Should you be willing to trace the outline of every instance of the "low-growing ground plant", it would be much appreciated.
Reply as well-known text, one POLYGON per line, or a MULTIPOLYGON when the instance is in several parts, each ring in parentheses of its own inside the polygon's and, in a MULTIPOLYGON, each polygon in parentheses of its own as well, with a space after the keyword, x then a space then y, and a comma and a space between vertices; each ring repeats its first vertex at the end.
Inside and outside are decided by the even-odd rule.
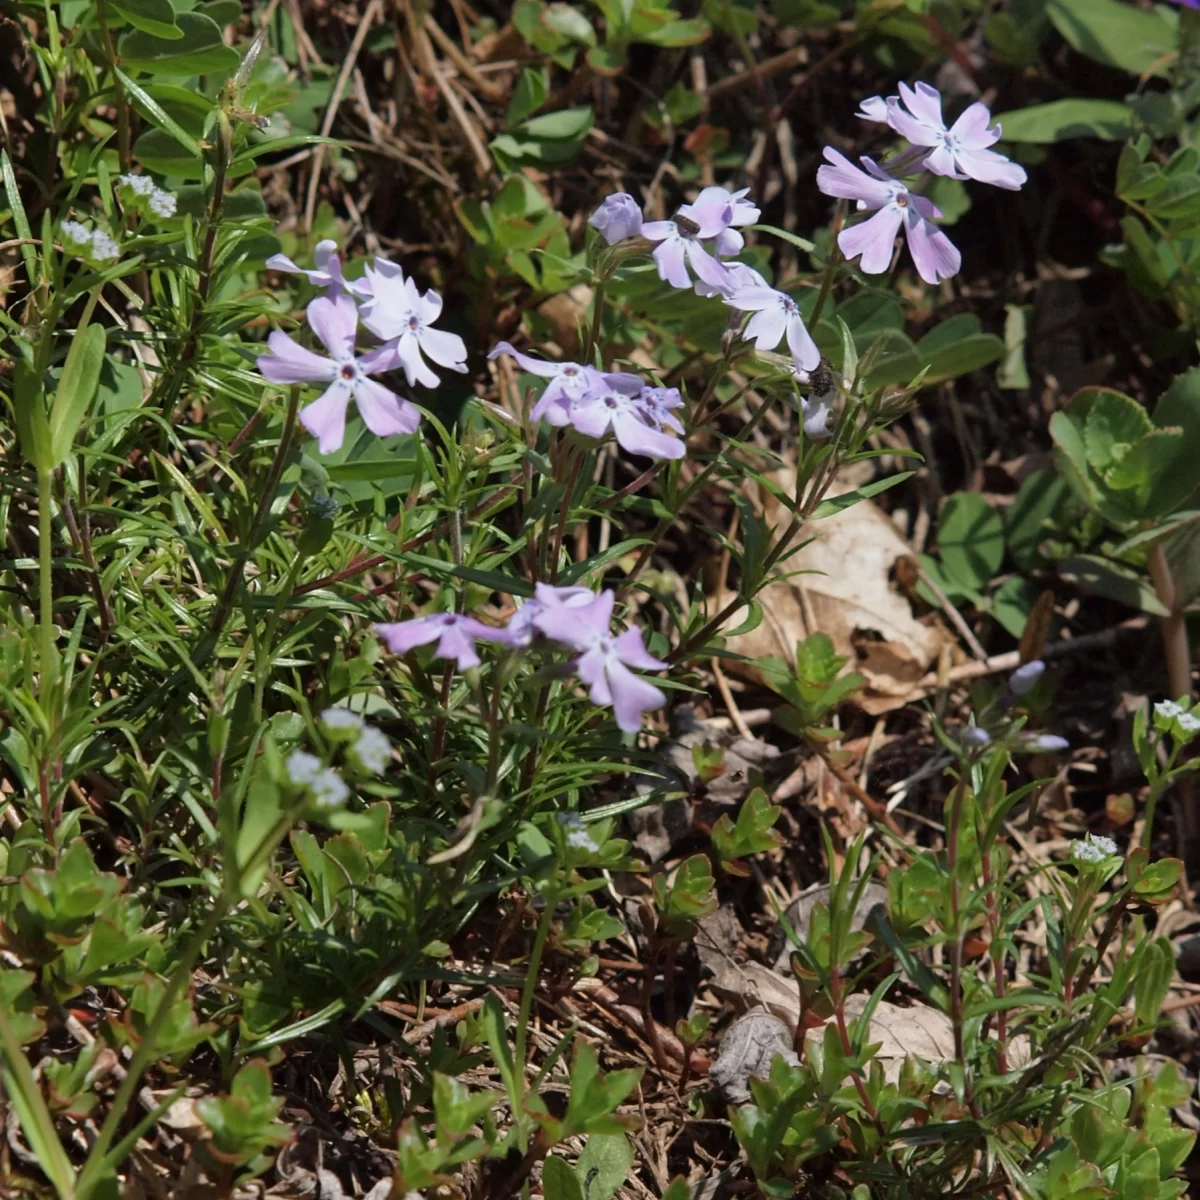
MULTIPOLYGON (((963 265, 929 189, 965 183, 1019 193, 1027 170, 995 148, 1002 130, 981 101, 947 120, 939 90, 921 81, 858 108, 877 154, 856 160, 830 144, 810 185, 830 200, 831 224, 806 238, 766 222, 755 191, 699 179, 659 213, 615 189, 584 219, 550 206, 530 166, 576 155, 593 115, 547 105, 549 68, 522 71, 502 132, 482 154, 505 179, 455 210, 473 245, 451 299, 435 254, 349 253, 336 239, 294 235, 258 168, 298 153, 314 165, 305 234, 321 233, 313 208, 329 131, 287 132, 302 97, 282 44, 280 7, 104 0, 15 7, 38 86, 28 142, 0 151, 12 269, 6 275, 0 662, 0 1079, 9 1136, 0 1191, 81 1200, 137 1193, 151 1143, 172 1149, 180 1194, 240 1195, 297 1144, 295 1109, 328 1128, 328 1099, 294 1067, 302 1055, 334 1062, 350 1130, 387 1164, 374 1194, 608 1199, 628 1180, 649 1077, 666 1081, 696 1122, 723 1120, 744 1194, 1174 1196, 1193 1135, 1172 1122, 1182 1085, 1173 1065, 1110 1078, 1110 1051, 1146 1044, 1172 975, 1173 951, 1147 924, 1177 888, 1183 864, 1150 854, 1157 801, 1193 764, 1190 676, 1135 726, 1135 749, 1150 786, 1141 846, 1089 835, 1053 861, 1015 864, 1011 820, 1039 794, 1024 767, 1068 749, 1030 697, 1049 687, 1036 654, 975 705, 969 723, 932 722, 951 766, 938 846, 905 838, 881 804, 870 840, 823 837, 829 896, 792 935, 793 1055, 778 1055, 726 1112, 703 1078, 715 1046, 706 1011, 674 1012, 675 969, 722 898, 787 841, 762 778, 671 866, 651 865, 622 824, 629 813, 686 799, 656 768, 672 714, 703 694, 734 639, 764 621, 763 593, 822 522, 911 478, 891 431, 926 389, 998 361, 1006 347, 965 312, 910 340, 901 295, 945 284, 963 265), (569 998, 599 991, 615 945, 636 946, 637 1001, 612 1000, 638 1030, 644 1061, 618 1066, 569 998), (886 1066, 875 1031, 883 1007, 933 1012, 950 1032, 945 1053, 886 1066), (664 569, 663 542, 681 521, 725 553, 723 598, 664 569), (522 299, 585 292, 568 350, 522 299), (887 910, 854 928, 862 888, 885 881, 887 910), (471 994, 427 1023, 432 1001, 453 986, 471 994), (1015 940, 1032 930, 1041 952, 1020 962, 1015 940), (362 1080, 356 1050, 371 1042, 376 1074, 362 1080), (785 514, 769 523, 752 488, 785 514)), ((563 71, 583 59, 602 81, 624 73, 644 46, 693 46, 715 26, 745 38, 736 13, 519 4, 512 25, 563 71)), ((844 776, 837 712, 864 681, 820 631, 755 668, 776 697, 775 726, 844 776)), ((1117 472, 1155 432, 1141 408, 1119 453, 1079 463, 1056 426, 1072 486, 1102 515, 1117 472)), ((1173 495, 1112 524, 1149 545, 1186 498, 1173 495)), ((653 1175, 665 1200, 693 1194, 664 1155, 653 1175)), ((723 750, 698 746, 692 760, 702 783, 722 777, 723 750)), ((1087 393, 1061 416, 1092 428, 1087 393)), ((1123 490, 1154 493, 1151 467, 1123 490)), ((1092 406, 1138 407, 1109 391, 1092 406)))

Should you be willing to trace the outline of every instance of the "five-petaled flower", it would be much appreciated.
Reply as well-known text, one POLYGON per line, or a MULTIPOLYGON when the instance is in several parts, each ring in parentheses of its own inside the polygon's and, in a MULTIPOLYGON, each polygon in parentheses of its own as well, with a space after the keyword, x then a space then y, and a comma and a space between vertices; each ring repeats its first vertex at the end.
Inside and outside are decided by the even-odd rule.
POLYGON ((737 288, 725 297, 725 302, 735 309, 755 314, 747 324, 742 334, 743 340, 753 340, 758 350, 773 350, 785 336, 796 366, 807 371, 814 370, 820 363, 820 352, 805 325, 796 301, 789 294, 764 286, 751 285, 737 288))
POLYGON ((424 360, 423 354, 440 366, 462 373, 466 371, 466 347, 460 335, 432 328, 442 311, 442 298, 431 289, 422 296, 414 281, 392 263, 385 268, 378 262, 375 269, 367 268, 365 276, 371 297, 362 304, 361 315, 363 325, 393 350, 411 385, 418 382, 427 387, 436 388, 441 381, 424 360))
POLYGON ((902 82, 899 86, 900 97, 889 97, 886 102, 888 125, 916 146, 929 147, 920 164, 935 174, 961 179, 969 178, 1009 190, 1019 190, 1026 181, 1026 170, 989 148, 1001 137, 1001 125, 988 128, 992 119, 989 109, 980 102, 973 103, 947 128, 942 113, 942 101, 938 90, 918 81, 914 90, 902 82))
POLYGON ((307 308, 308 323, 330 355, 329 359, 299 345, 288 333, 276 330, 268 337, 268 352, 257 359, 259 370, 271 382, 286 384, 328 382, 328 387, 320 397, 299 412, 300 423, 318 439, 319 453, 328 454, 343 446, 348 405, 352 396, 365 425, 378 436, 415 432, 421 416, 415 406, 368 377, 393 368, 396 360, 395 350, 384 345, 356 358, 355 343, 359 312, 353 300, 343 293, 333 299, 323 296, 312 301, 307 308))
POLYGON ((564 605, 543 609, 534 622, 545 636, 578 652, 573 664, 579 677, 588 687, 591 700, 599 706, 612 706, 619 728, 626 732, 637 732, 641 726, 641 713, 661 707, 666 701, 661 690, 635 674, 630 668, 659 671, 669 665, 648 654, 639 629, 632 627, 615 637, 609 634, 615 599, 613 591, 605 590, 587 607, 564 605))
POLYGON ((931 223, 931 218, 942 215, 931 201, 910 191, 901 183, 884 172, 869 158, 862 158, 867 170, 861 170, 833 148, 827 146, 823 152, 827 162, 817 173, 818 188, 827 195, 855 201, 860 210, 873 211, 874 215, 861 223, 843 230, 838 236, 838 245, 849 259, 861 255, 861 269, 868 274, 878 274, 888 270, 896 235, 902 226, 918 273, 926 283, 935 284, 957 272, 961 265, 961 254, 945 235, 931 223))

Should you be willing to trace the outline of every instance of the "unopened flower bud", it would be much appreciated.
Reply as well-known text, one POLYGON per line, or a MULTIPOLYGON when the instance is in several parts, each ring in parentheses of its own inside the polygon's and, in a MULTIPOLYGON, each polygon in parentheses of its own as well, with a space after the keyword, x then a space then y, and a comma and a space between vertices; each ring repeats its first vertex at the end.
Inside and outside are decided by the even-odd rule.
POLYGON ((1014 696, 1023 696, 1032 690, 1044 674, 1046 667, 1044 662, 1040 660, 1034 660, 1021 666, 1009 676, 1008 687, 1014 696))
POLYGON ((983 728, 976 726, 970 726, 963 731, 962 740, 968 747, 981 748, 988 745, 991 740, 989 733, 983 728))
POLYGON ((642 211, 632 196, 621 191, 607 197, 589 218, 588 223, 596 229, 607 244, 612 245, 620 241, 640 235, 643 222, 642 211))

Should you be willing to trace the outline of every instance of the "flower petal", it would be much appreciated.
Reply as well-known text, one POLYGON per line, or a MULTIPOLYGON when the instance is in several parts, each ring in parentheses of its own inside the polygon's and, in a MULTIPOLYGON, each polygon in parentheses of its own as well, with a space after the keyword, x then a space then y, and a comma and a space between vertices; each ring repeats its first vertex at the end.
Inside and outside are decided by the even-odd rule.
POLYGON ((802 370, 811 371, 820 365, 821 354, 800 316, 797 314, 790 317, 787 323, 787 342, 795 362, 802 370))
POLYGON ((867 274, 878 274, 886 271, 891 260, 895 237, 903 220, 902 209, 892 204, 882 208, 866 221, 843 230, 838 238, 838 244, 844 254, 851 259, 862 254, 860 268, 867 274))
POLYGON ((493 359, 502 354, 512 357, 525 372, 541 377, 550 378, 560 374, 567 366, 578 366, 578 364, 553 362, 541 359, 537 359, 518 351, 508 341, 500 341, 488 355, 489 360, 493 359))
POLYGON ((321 454, 329 454, 341 448, 344 438, 347 410, 352 390, 343 379, 336 379, 317 400, 306 406, 299 412, 299 421, 306 430, 318 438, 318 449, 321 454))
POLYGON ((673 460, 682 458, 687 448, 682 440, 659 431, 646 424, 630 411, 616 410, 612 416, 612 428, 618 444, 629 453, 660 460, 673 460))
POLYGON ((397 654, 404 654, 419 646, 427 644, 439 638, 442 630, 437 617, 419 617, 395 623, 379 623, 374 626, 374 632, 384 640, 390 652, 397 654))
POLYGON ((420 422, 420 412, 412 403, 397 396, 381 384, 367 378, 360 378, 354 383, 353 392, 357 408, 367 428, 378 437, 414 433, 420 422))
POLYGON ((961 254, 945 234, 935 226, 917 214, 905 221, 908 246, 920 277, 927 283, 932 285, 957 273, 961 266, 961 254))
POLYGON ((666 697, 660 689, 637 676, 621 663, 610 657, 606 663, 606 676, 617 726, 627 733, 637 733, 642 725, 642 712, 661 708, 666 703, 666 697))
POLYGON ((742 334, 743 340, 754 340, 756 349, 763 350, 773 350, 784 337, 788 323, 788 318, 777 302, 773 307, 762 309, 753 316, 742 334))
POLYGON ((294 383, 324 381, 336 378, 338 371, 337 366, 331 360, 301 346, 287 333, 277 330, 271 333, 267 342, 270 353, 257 357, 257 367, 267 380, 272 382, 289 384, 294 383))
POLYGON ((403 367, 410 386, 417 382, 431 388, 437 387, 440 381, 438 377, 423 360, 416 335, 406 328, 399 338, 397 344, 397 351, 400 363, 403 367))
POLYGON ((463 626, 464 622, 460 620, 452 624, 442 626, 436 652, 439 658, 456 661, 459 670, 466 670, 479 665, 480 659, 476 651, 473 639, 463 626))
POLYGON ((433 329, 426 325, 418 333, 417 338, 422 352, 439 365, 462 373, 467 371, 466 359, 467 351, 463 339, 458 335, 447 331, 433 329))
POLYGON ((646 650, 640 629, 632 626, 614 640, 614 647, 621 661, 629 667, 648 670, 664 670, 668 664, 655 658, 646 650))
POLYGON ((338 362, 353 359, 358 320, 358 307, 353 298, 345 294, 340 294, 335 298, 323 296, 313 300, 307 307, 308 323, 327 350, 338 362))
POLYGON ((993 145, 1001 136, 1000 126, 989 129, 991 114, 987 106, 980 102, 975 102, 960 114, 951 128, 959 145, 966 150, 976 150, 985 149, 993 145))
POLYGON ((653 251, 652 256, 655 261, 659 278, 680 289, 690 289, 691 281, 685 263, 685 244, 683 239, 676 235, 666 239, 653 251))
POLYGON ((828 164, 819 168, 817 174, 818 187, 824 194, 838 198, 860 201, 869 207, 879 209, 891 200, 892 189, 885 182, 875 179, 853 164, 843 155, 831 147, 825 147, 823 152, 828 164))

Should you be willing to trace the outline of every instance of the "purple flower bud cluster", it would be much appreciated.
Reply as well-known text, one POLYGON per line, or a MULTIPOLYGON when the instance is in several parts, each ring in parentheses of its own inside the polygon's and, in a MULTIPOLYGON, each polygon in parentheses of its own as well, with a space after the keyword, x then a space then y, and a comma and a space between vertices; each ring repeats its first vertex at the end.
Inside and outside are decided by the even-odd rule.
POLYGON ((374 628, 392 653, 403 654, 419 646, 436 643, 435 656, 455 662, 459 670, 468 670, 481 662, 474 644, 478 640, 502 644, 518 650, 530 647, 539 638, 566 648, 573 653, 571 664, 594 704, 613 707, 617 724, 624 732, 635 732, 641 728, 641 713, 661 707, 666 702, 662 691, 630 670, 663 670, 668 664, 648 654, 640 631, 633 626, 614 636, 610 631, 615 600, 612 590, 596 593, 581 587, 557 587, 538 583, 534 596, 516 610, 505 628, 492 627, 471 617, 453 613, 429 615, 394 623, 380 623, 374 628))
POLYGON ((302 269, 282 254, 271 257, 266 266, 284 272, 302 274, 325 292, 307 305, 306 316, 311 330, 327 352, 328 358, 299 345, 289 334, 276 329, 268 339, 268 352, 256 360, 263 377, 280 384, 326 383, 323 395, 300 411, 299 421, 317 439, 320 454, 331 454, 343 445, 349 403, 352 398, 366 427, 378 436, 414 433, 421 419, 417 407, 372 379, 372 375, 402 368, 410 385, 438 386, 439 378, 424 359, 456 372, 466 372, 466 346, 458 335, 432 328, 442 309, 441 297, 431 290, 421 294, 415 283, 395 264, 378 257, 362 279, 351 284, 345 281, 334 241, 322 241, 314 252, 315 270, 302 269), (382 343, 360 355, 356 350, 357 332, 360 323, 382 343))
POLYGON ((941 95, 935 88, 920 82, 913 89, 901 82, 898 96, 864 99, 857 115, 864 120, 885 124, 910 142, 910 148, 881 165, 864 155, 861 169, 832 147, 824 148, 826 164, 817 171, 818 188, 827 195, 856 202, 857 210, 873 215, 839 233, 838 244, 848 259, 860 258, 860 269, 869 274, 885 273, 890 264, 896 235, 903 229, 918 275, 931 286, 959 272, 962 257, 949 238, 932 223, 942 215, 934 204, 914 190, 925 172, 961 180, 970 179, 1015 191, 1026 181, 1026 171, 990 148, 1001 137, 1001 125, 991 125, 991 112, 981 102, 970 105, 949 128, 943 119, 941 95))

